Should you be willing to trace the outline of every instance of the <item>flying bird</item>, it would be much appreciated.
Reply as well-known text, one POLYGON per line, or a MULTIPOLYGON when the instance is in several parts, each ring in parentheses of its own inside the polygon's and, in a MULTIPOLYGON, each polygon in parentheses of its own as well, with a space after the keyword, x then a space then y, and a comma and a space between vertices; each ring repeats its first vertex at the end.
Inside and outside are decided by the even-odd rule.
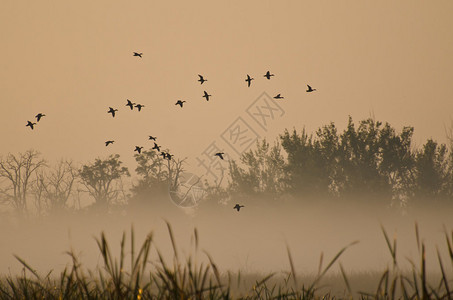
POLYGON ((238 213, 243 206, 244 208, 244 205, 242 205, 236 204, 233 208, 233 209, 237 209, 238 213))
POLYGON ((154 145, 152 148, 152 149, 156 149, 159 153, 160 151, 160 146, 158 146, 155 142, 154 145))
POLYGON ((213 95, 209 95, 205 90, 204 92, 204 96, 202 96, 206 98, 206 101, 209 101, 209 97, 213 95))
POLYGON ((133 151, 136 151, 140 154, 141 153, 141 149, 144 147, 135 146, 135 150, 133 151))
POLYGON ((166 153, 166 158, 169 160, 171 160, 173 156, 174 155, 169 154, 171 153, 166 153))
POLYGON ((105 142, 105 146, 107 146, 114 143, 114 141, 113 140, 109 140, 105 142))
POLYGON ((133 52, 133 56, 137 56, 141 58, 142 58, 143 53, 133 52))
POLYGON ((28 126, 33 130, 34 129, 34 125, 35 125, 37 124, 30 121, 27 121, 27 124, 24 126, 28 126))
POLYGON ((45 114, 39 113, 34 117, 38 120, 36 121, 39 122, 42 117, 47 116, 45 114))
POLYGON ((185 101, 178 100, 175 104, 176 105, 180 105, 180 107, 183 107, 183 103, 187 102, 185 101))
POLYGON ((199 76, 199 80, 197 80, 201 83, 199 84, 203 84, 206 80, 207 82, 207 79, 203 79, 205 78, 201 75, 197 75, 199 76))
POLYGON ((283 99, 285 98, 280 95, 282 94, 279 94, 273 97, 275 99, 283 99))
POLYGON ((165 159, 167 154, 166 153, 162 151, 160 154, 163 158, 164 159, 165 159))
POLYGON ((224 153, 223 152, 219 152, 217 153, 213 156, 217 156, 220 157, 223 161, 224 157, 223 158, 224 153))
POLYGON ((247 73, 247 79, 245 80, 248 84, 248 87, 250 87, 252 79, 253 81, 254 79, 255 78, 251 78, 247 73))
POLYGON ((138 108, 138 111, 141 111, 141 108, 145 107, 145 105, 137 104, 134 106, 138 108))
POLYGON ((271 78, 271 76, 275 76, 275 75, 270 73, 270 71, 266 71, 268 72, 263 76, 266 77, 269 81, 271 78))
POLYGON ((111 113, 113 118, 114 116, 115 118, 115 112, 119 110, 115 109, 111 108, 113 107, 109 107, 108 113, 111 113))
POLYGON ((132 111, 133 109, 133 108, 136 103, 131 102, 128 98, 127 100, 127 104, 124 106, 129 106, 132 111))
POLYGON ((308 89, 307 88, 306 92, 312 92, 317 90, 315 89, 311 89, 313 88, 309 85, 307 85, 308 89))
POLYGON ((153 140, 156 141, 156 137, 152 136, 149 136, 149 140, 153 140))

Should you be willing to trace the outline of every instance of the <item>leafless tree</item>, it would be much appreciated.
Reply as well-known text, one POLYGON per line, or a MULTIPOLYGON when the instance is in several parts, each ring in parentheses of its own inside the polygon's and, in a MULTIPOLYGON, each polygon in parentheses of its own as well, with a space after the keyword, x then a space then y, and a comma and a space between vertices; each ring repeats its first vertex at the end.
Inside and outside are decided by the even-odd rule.
POLYGON ((68 160, 60 160, 55 167, 47 172, 42 171, 37 174, 35 190, 35 197, 39 197, 38 212, 42 207, 42 203, 44 203, 49 212, 54 213, 63 210, 66 206, 73 192, 73 187, 77 177, 77 171, 72 161, 68 160))
POLYGON ((168 160, 166 165, 168 174, 168 176, 169 190, 174 190, 178 188, 179 180, 180 175, 184 172, 184 164, 186 160, 186 158, 182 159, 177 159, 168 160))
POLYGON ((41 167, 45 166, 45 160, 40 158, 40 153, 35 150, 29 150, 24 153, 20 153, 17 155, 9 154, 4 158, 0 156, 0 199, 2 203, 6 203, 13 206, 16 211, 20 213, 24 213, 27 212, 27 197, 33 181, 33 176, 41 167))
POLYGON ((453 119, 450 119, 450 124, 449 126, 445 125, 444 126, 446 136, 448 144, 448 145, 450 148, 450 150, 453 150, 453 119))

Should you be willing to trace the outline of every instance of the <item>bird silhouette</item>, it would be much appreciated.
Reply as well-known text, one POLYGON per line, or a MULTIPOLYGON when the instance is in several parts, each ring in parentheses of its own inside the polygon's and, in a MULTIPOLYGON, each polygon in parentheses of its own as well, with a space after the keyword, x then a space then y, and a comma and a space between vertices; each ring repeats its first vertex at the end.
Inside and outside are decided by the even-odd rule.
POLYGON ((144 147, 135 146, 135 150, 133 151, 136 151, 140 154, 141 153, 141 149, 144 147))
POLYGON ((307 85, 308 89, 307 88, 306 92, 312 92, 317 90, 315 89, 314 89, 309 85, 307 85))
POLYGON ((111 108, 113 107, 109 107, 108 113, 111 113, 113 118, 114 116, 115 118, 115 112, 119 110, 115 109, 111 108))
POLYGON ((201 83, 199 84, 203 84, 206 80, 207 82, 207 79, 203 79, 205 78, 201 75, 197 75, 199 76, 199 80, 197 80, 201 83))
POLYGON ((223 152, 219 152, 217 153, 213 156, 218 156, 219 157, 223 160, 224 160, 224 156, 223 158, 224 153, 223 152))
POLYGON ((171 160, 173 156, 172 154, 168 153, 166 153, 166 158, 169 160, 171 160))
POLYGON ((138 111, 141 111, 141 108, 145 107, 145 105, 137 104, 134 106, 138 108, 138 111))
POLYGON ((133 109, 133 108, 136 103, 131 102, 128 98, 127 100, 127 104, 124 106, 129 106, 132 111, 133 109))
POLYGON ((105 146, 107 146, 114 143, 114 141, 113 140, 109 140, 105 142, 105 146))
POLYGON ((275 76, 275 75, 270 73, 270 71, 267 71, 265 75, 263 76, 266 77, 269 81, 271 78, 271 76, 275 76))
POLYGON ((250 87, 252 79, 253 81, 254 79, 255 78, 251 78, 247 73, 247 79, 245 80, 248 84, 248 87, 250 87))
POLYGON ((160 146, 158 146, 155 142, 154 145, 152 148, 152 149, 156 149, 159 153, 160 151, 160 146))
POLYGON ((39 122, 42 117, 47 116, 45 114, 39 113, 34 117, 38 120, 36 121, 39 122))
POLYGON ((27 121, 27 124, 24 126, 28 126, 33 130, 34 129, 34 125, 35 125, 37 124, 30 121, 27 121))
POLYGON ((165 159, 167 154, 163 151, 159 154, 164 158, 162 159, 165 159))
POLYGON ((239 212, 242 207, 244 207, 244 205, 241 205, 237 204, 232 208, 235 209, 239 212))
POLYGON ((185 101, 178 100, 175 104, 176 105, 180 105, 180 107, 183 107, 183 103, 187 102, 185 101))
POLYGON ((202 96, 206 98, 206 101, 209 101, 209 97, 213 95, 209 95, 205 90, 204 92, 204 96, 202 96))
POLYGON ((285 98, 280 95, 282 94, 279 94, 273 97, 275 99, 283 99, 285 98))
POLYGON ((156 137, 152 136, 149 136, 149 140, 153 140, 156 141, 156 137))
POLYGON ((133 56, 137 56, 141 58, 142 58, 143 53, 133 52, 133 56))

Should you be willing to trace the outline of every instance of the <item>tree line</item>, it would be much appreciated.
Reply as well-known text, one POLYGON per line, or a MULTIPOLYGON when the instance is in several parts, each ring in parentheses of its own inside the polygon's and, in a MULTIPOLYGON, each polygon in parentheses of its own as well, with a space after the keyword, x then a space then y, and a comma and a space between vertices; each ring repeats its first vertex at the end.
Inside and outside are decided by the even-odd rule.
MULTIPOLYGON (((388 123, 383 123, 370 118, 361 121, 356 125, 350 116, 347 126, 341 133, 334 123, 326 124, 310 135, 306 130, 285 130, 272 145, 265 139, 258 141, 254 148, 242 154, 238 161, 229 161, 229 177, 227 186, 216 186, 205 182, 207 201, 214 201, 220 198, 232 198, 237 199, 251 197, 276 200, 290 196, 301 202, 324 200, 339 201, 352 201, 399 207, 430 203, 453 203, 453 156, 451 135, 449 146, 429 139, 420 147, 414 147, 412 139, 415 128, 407 126, 398 131, 388 123)), ((50 214, 72 209, 83 209, 80 203, 81 195, 88 195, 94 203, 88 207, 105 212, 114 205, 141 207, 145 204, 158 207, 163 196, 168 195, 168 191, 178 187, 178 179, 185 170, 185 159, 164 159, 150 148, 135 156, 137 181, 129 188, 124 188, 123 179, 131 176, 127 167, 123 166, 118 153, 104 159, 96 158, 93 162, 78 166, 70 160, 62 160, 50 167, 37 150, 29 150, 24 153, 10 154, 0 157, 0 204, 8 206, 22 215, 32 211, 38 214, 50 214)))
POLYGON ((243 154, 239 162, 231 162, 230 167, 231 182, 228 191, 238 196, 257 196, 276 199, 282 195, 289 194, 308 201, 314 201, 321 198, 336 201, 358 201, 397 207, 430 203, 453 203, 453 162, 452 139, 449 135, 450 145, 440 144, 430 138, 419 148, 414 147, 412 140, 414 128, 406 125, 399 132, 388 123, 383 123, 370 118, 361 121, 356 125, 350 116, 347 126, 343 132, 339 132, 334 122, 321 127, 313 134, 309 134, 304 130, 285 130, 272 146, 265 140, 258 142, 255 148, 243 154))
POLYGON ((57 214, 65 211, 88 210, 107 213, 112 207, 124 207, 128 205, 140 205, 163 196, 170 188, 174 188, 183 169, 184 159, 167 160, 160 157, 157 153, 150 149, 134 156, 138 166, 134 169, 139 177, 138 181, 129 188, 125 187, 124 179, 131 176, 128 168, 123 165, 119 154, 114 154, 104 159, 96 158, 93 162, 77 166, 72 160, 61 160, 51 167, 37 150, 31 150, 17 154, 9 154, 4 157, 0 157, 0 204, 13 209, 16 213, 22 216, 30 214, 46 215, 57 214), (91 198, 91 204, 83 206, 80 202, 84 198, 91 198))

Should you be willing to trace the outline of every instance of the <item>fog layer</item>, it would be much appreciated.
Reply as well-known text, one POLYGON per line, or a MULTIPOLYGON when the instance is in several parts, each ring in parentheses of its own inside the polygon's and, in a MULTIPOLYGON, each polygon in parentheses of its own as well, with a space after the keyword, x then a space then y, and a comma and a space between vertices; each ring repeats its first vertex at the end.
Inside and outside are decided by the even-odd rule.
MULTIPOLYGON (((349 247, 339 259, 347 271, 381 271, 393 263, 381 227, 381 223, 391 240, 397 237, 397 257, 400 267, 409 267, 407 257, 418 263, 420 255, 418 251, 415 230, 415 221, 418 225, 421 239, 426 245, 428 270, 439 270, 435 252, 437 246, 442 255, 446 255, 446 248, 444 226, 450 231, 453 227, 453 219, 447 208, 431 207, 403 212, 393 208, 379 209, 360 207, 354 204, 326 204, 319 202, 304 205, 296 199, 265 204, 258 199, 246 199, 240 213, 233 209, 234 201, 225 204, 201 203, 199 209, 188 213, 173 204, 169 198, 161 199, 163 206, 154 209, 126 210, 107 215, 83 214, 61 216, 43 219, 17 219, 4 215, 1 220, 1 231, 0 264, 3 272, 17 273, 23 266, 13 257, 14 253, 40 272, 59 271, 72 262, 65 252, 73 249, 86 269, 94 269, 97 265, 102 266, 102 261, 95 240, 104 231, 115 255, 119 256, 119 246, 122 234, 126 231, 129 239, 130 229, 134 228, 137 248, 149 232, 154 232, 154 245, 168 258, 172 258, 173 252, 165 219, 171 225, 179 252, 184 256, 193 253, 194 245, 193 232, 197 228, 200 248, 208 252, 222 271, 239 271, 247 273, 257 272, 262 273, 288 271, 290 267, 286 247, 290 249, 297 272, 304 274, 312 274, 317 272, 321 253, 323 253, 325 265, 345 246, 356 240, 360 242, 349 247)), ((154 251, 150 261, 155 261, 157 257, 154 251)), ((339 271, 337 266, 333 271, 339 271)))

